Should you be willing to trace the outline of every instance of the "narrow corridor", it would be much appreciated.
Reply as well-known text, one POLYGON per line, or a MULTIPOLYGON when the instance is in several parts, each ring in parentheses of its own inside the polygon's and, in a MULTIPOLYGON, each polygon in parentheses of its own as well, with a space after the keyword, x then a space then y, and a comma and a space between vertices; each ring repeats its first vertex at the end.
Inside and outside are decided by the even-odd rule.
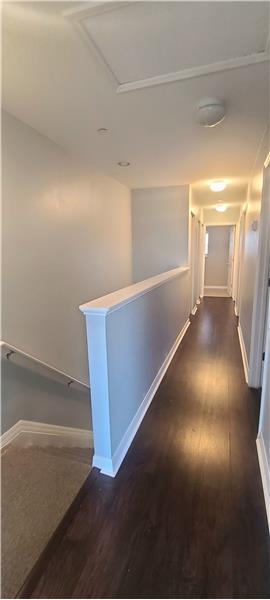
POLYGON ((255 441, 257 432, 259 408, 259 393, 246 387, 232 301, 227 298, 205 298, 191 324, 147 413, 116 479, 110 479, 94 469, 21 591, 20 597, 49 598, 268 598, 270 594, 269 543, 266 515, 255 441))

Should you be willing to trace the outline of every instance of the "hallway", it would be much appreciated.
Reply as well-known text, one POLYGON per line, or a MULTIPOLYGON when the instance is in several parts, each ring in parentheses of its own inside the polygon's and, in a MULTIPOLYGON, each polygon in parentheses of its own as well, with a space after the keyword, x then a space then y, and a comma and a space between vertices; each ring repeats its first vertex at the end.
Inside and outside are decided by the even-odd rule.
POLYGON ((268 529, 255 441, 257 432, 259 405, 258 393, 248 388, 245 382, 232 300, 225 298, 204 298, 171 364, 115 480, 102 475, 94 469, 22 589, 19 598, 268 598, 270 593, 268 529))

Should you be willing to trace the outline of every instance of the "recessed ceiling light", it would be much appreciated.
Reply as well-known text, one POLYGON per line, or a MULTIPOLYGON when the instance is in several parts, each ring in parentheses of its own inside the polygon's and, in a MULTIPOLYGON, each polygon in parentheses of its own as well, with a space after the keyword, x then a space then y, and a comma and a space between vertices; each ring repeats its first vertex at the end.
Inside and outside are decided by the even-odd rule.
POLYGON ((210 184, 210 187, 211 191, 215 192, 219 192, 224 190, 227 186, 226 182, 224 181, 215 181, 210 184))
POLYGON ((126 161, 119 161, 118 164, 120 167, 126 167, 130 166, 130 162, 126 161))
POLYGON ((97 131, 99 134, 104 134, 108 133, 109 130, 107 128, 101 127, 102 128, 98 128, 97 131))
POLYGON ((227 205, 225 204, 217 204, 215 207, 216 211, 223 213, 224 212, 227 210, 227 205))

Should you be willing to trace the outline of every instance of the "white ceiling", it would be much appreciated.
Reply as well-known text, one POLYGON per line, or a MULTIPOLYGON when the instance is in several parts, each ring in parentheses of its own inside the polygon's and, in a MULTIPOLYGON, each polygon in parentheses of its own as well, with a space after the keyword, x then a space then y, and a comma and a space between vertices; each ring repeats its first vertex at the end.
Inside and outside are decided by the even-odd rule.
POLYGON ((263 62, 119 94, 100 54, 104 56, 119 82, 195 65, 264 50, 267 32, 269 2, 178 2, 126 3, 112 11, 92 15, 87 18, 94 44, 87 44, 78 32, 73 22, 63 15, 63 9, 74 7, 74 3, 62 2, 5 2, 3 9, 3 104, 5 109, 70 151, 80 154, 87 162, 132 188, 195 183, 198 190, 204 190, 208 180, 228 178, 233 202, 243 201, 243 187, 239 186, 239 180, 245 185, 250 174, 258 146, 268 120, 269 94, 269 63, 263 62), (200 128, 196 122, 196 105, 203 96, 216 96, 226 101, 227 117, 218 127, 211 129, 200 128), (116 163, 126 159, 132 164, 127 168, 120 168, 116 163), (109 128, 108 134, 102 136, 96 132, 99 127, 109 128))
POLYGON ((80 21, 113 73, 119 84, 156 76, 185 69, 245 56, 264 51, 267 43, 268 31, 267 3, 245 2, 243 6, 238 2, 200 2, 195 4, 191 2, 151 2, 137 2, 86 17, 80 21))
POLYGON ((211 179, 204 181, 199 181, 192 185, 192 190, 193 200, 196 205, 196 203, 205 208, 215 208, 215 205, 220 202, 229 205, 238 205, 243 203, 246 201, 247 189, 247 180, 244 178, 236 178, 231 179, 229 178, 226 179, 227 186, 223 192, 212 192, 210 188, 211 179))

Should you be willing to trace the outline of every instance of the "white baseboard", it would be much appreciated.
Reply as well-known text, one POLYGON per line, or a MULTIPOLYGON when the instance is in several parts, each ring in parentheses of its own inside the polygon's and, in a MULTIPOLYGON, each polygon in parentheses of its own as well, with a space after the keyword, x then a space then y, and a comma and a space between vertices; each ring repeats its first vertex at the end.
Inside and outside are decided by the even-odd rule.
POLYGON ((235 300, 234 308, 234 312, 236 317, 240 316, 239 315, 238 307, 237 306, 236 302, 235 300))
POLYGON ((256 441, 259 464, 263 488, 267 517, 268 521, 269 531, 270 533, 270 467, 268 463, 267 458, 263 437, 259 433, 259 435, 256 441))
POLYGON ((1 448, 3 448, 9 444, 12 444, 21 447, 27 447, 33 445, 41 446, 68 447, 73 447, 88 448, 93 447, 93 436, 92 431, 82 429, 66 427, 31 421, 19 420, 17 423, 1 436, 1 448))
POLYGON ((223 290, 227 290, 227 286, 204 286, 204 289, 210 289, 208 290, 214 289, 223 290))
POLYGON ((148 391, 126 431, 121 441, 113 455, 112 460, 95 454, 93 458, 93 465, 101 470, 102 473, 110 476, 115 477, 121 465, 132 442, 138 429, 149 406, 172 360, 190 324, 190 320, 188 319, 178 336, 166 358, 158 372, 148 391))
POLYGON ((246 350, 243 336, 240 323, 239 323, 237 328, 238 332, 239 339, 241 352, 246 382, 248 385, 249 379, 249 367, 246 350))
POLYGON ((230 297, 226 286, 205 286, 204 289, 204 297, 211 297, 228 298, 230 297))
POLYGON ((191 312, 191 314, 194 316, 195 315, 198 309, 197 305, 196 303, 191 312))

